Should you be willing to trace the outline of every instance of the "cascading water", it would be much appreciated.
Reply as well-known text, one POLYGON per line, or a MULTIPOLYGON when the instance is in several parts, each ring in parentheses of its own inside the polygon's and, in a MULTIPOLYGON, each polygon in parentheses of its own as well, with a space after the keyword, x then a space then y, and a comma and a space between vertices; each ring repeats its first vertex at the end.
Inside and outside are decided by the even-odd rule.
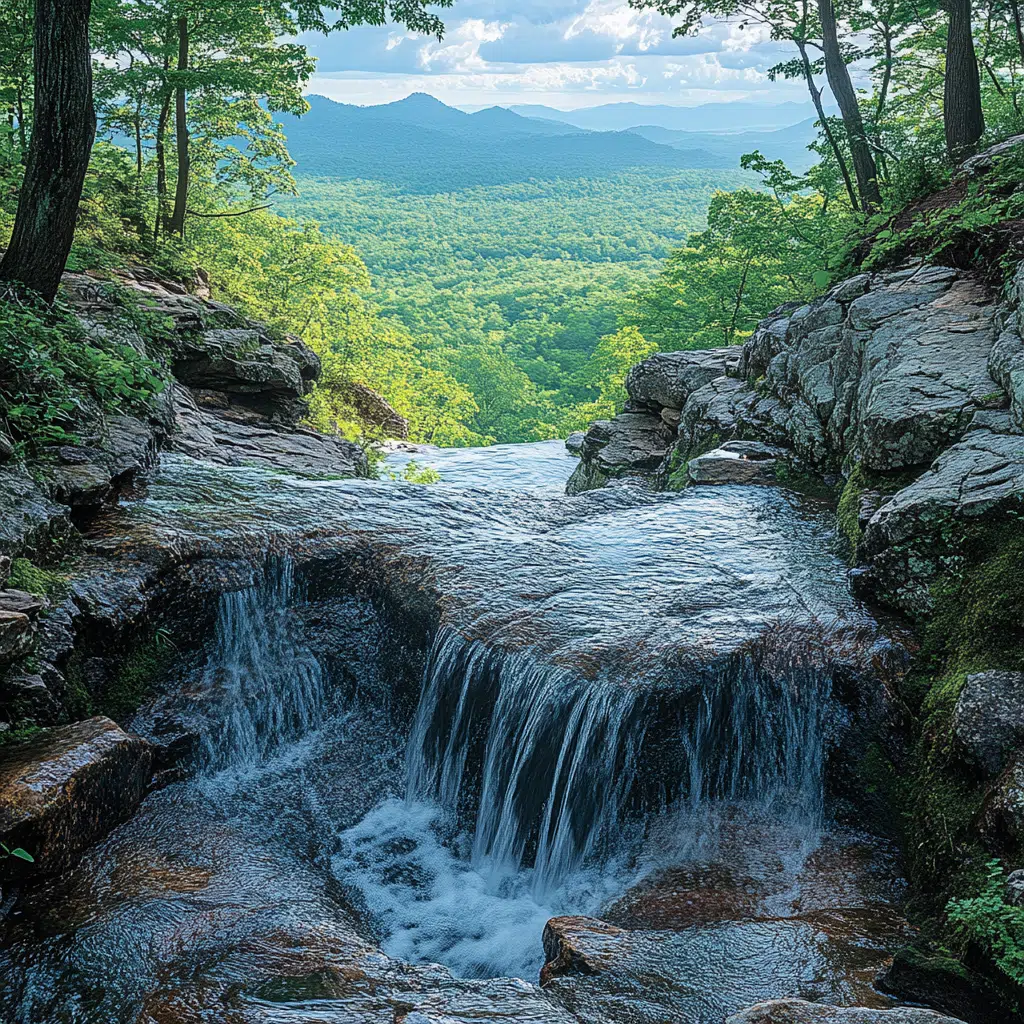
POLYGON ((42 890, 0 943, 0 1016, 20 1024, 104 1024, 112 1020, 221 1020, 227 1003, 253 1021, 344 1015, 431 1000, 431 1014, 481 1018, 488 994, 468 1012, 445 1000, 480 991, 424 964, 443 963, 459 978, 538 977, 544 924, 558 914, 604 914, 667 869, 746 864, 734 887, 712 895, 724 931, 680 933, 680 964, 705 963, 704 940, 724 964, 754 953, 742 971, 701 980, 702 990, 725 993, 682 1019, 713 1024, 737 998, 768 996, 805 963, 835 965, 812 941, 775 951, 771 932, 728 931, 738 889, 771 895, 770 920, 793 903, 791 881, 823 816, 822 776, 834 715, 832 660, 846 665, 840 634, 861 650, 878 628, 850 598, 822 516, 774 488, 696 489, 675 497, 621 487, 567 500, 559 491, 573 465, 553 444, 452 453, 453 470, 434 488, 370 481, 310 481, 167 458, 147 498, 119 510, 122 535, 185 552, 190 559, 256 558, 250 584, 223 595, 206 661, 143 714, 134 727, 159 739, 165 720, 201 734, 199 771, 148 796, 141 809, 51 892, 42 890), (286 558, 260 558, 263 550, 294 551, 298 567, 286 558), (709 853, 706 838, 721 842, 724 856, 709 853))
POLYGON ((830 678, 826 667, 790 662, 781 673, 768 673, 747 656, 732 657, 724 668, 679 682, 674 690, 658 692, 615 679, 579 680, 568 671, 521 654, 506 654, 447 629, 435 641, 408 747, 407 798, 433 800, 451 811, 475 813, 472 860, 477 869, 507 871, 531 863, 533 892, 541 899, 587 862, 609 856, 629 831, 628 821, 677 803, 692 812, 715 800, 740 800, 782 805, 811 829, 820 822, 830 678), (671 765, 662 786, 646 785, 655 756, 671 765), (659 733, 653 752, 644 742, 651 730, 659 733))
POLYGON ((199 687, 202 701, 220 708, 211 726, 202 730, 203 762, 214 768, 253 764, 275 751, 282 743, 302 737, 319 724, 326 699, 322 666, 297 637, 293 622, 294 606, 300 598, 293 561, 288 558, 272 558, 255 572, 253 585, 221 595, 211 653, 199 687))

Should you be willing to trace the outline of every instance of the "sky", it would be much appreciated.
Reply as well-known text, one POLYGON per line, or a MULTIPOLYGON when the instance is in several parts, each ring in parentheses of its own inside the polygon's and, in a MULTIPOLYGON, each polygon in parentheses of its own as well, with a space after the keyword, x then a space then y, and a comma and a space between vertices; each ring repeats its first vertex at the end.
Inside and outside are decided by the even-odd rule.
POLYGON ((738 99, 775 103, 808 98, 802 82, 768 81, 767 70, 780 60, 792 56, 785 44, 772 42, 763 26, 708 22, 694 37, 672 38, 672 22, 655 12, 632 10, 624 0, 457 0, 452 8, 438 11, 447 25, 443 41, 412 35, 399 26, 367 27, 302 39, 320 63, 308 90, 347 103, 367 104, 389 102, 421 90, 449 104, 466 107, 536 103, 567 109, 621 101, 687 106, 738 99))

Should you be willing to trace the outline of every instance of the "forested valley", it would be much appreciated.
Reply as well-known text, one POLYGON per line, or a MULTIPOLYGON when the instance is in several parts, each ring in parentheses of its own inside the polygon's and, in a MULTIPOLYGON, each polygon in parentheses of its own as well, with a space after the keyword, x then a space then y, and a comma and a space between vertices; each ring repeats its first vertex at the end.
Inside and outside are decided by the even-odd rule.
MULTIPOLYGON (((315 347, 327 369, 308 409, 311 424, 356 438, 371 434, 345 399, 350 381, 376 389, 410 424, 411 439, 460 446, 561 436, 615 410, 627 368, 652 351, 740 342, 775 305, 816 295, 845 273, 909 245, 922 252, 956 248, 958 223, 1010 217, 1014 197, 961 195, 950 209, 895 221, 895 214, 945 185, 963 152, 1018 131, 1024 49, 1014 0, 989 8, 967 56, 953 52, 944 8, 849 6, 823 13, 807 5, 747 5, 724 0, 659 5, 688 33, 706 16, 753 18, 794 46, 794 59, 773 69, 773 76, 805 80, 819 112, 818 125, 720 136, 639 126, 635 131, 597 132, 496 107, 470 116, 423 95, 380 107, 348 107, 304 94, 315 63, 296 40, 301 29, 331 29, 330 10, 350 25, 379 16, 373 4, 242 4, 218 13, 205 4, 96 0, 89 25, 96 121, 67 268, 106 274, 139 262, 176 279, 208 278, 215 294, 282 333, 297 333, 315 347), (970 117, 943 123, 944 64, 953 58, 966 62, 970 117), (872 94, 841 93, 841 116, 823 106, 824 81, 848 83, 851 61, 870 71, 872 94), (855 31, 856 44, 830 48, 836 23, 855 31)), ((33 125, 32 1, 10 0, 0 14, 8 45, 0 58, 0 101, 7 113, 0 135, 0 237, 12 232, 33 125)), ((19 445, 43 422, 59 432, 62 403, 39 408, 40 371, 26 354, 5 400, 7 429, 19 445)), ((146 389, 149 369, 117 365, 111 372, 125 390, 146 389)), ((441 20, 414 4, 409 27, 439 33, 441 20)), ((60 382, 71 402, 86 371, 68 364, 60 382)), ((60 348, 60 328, 33 325, 47 345, 60 348)), ((25 338, 25 313, 8 313, 7 331, 25 338)), ((95 360, 125 360, 99 350, 95 360)))

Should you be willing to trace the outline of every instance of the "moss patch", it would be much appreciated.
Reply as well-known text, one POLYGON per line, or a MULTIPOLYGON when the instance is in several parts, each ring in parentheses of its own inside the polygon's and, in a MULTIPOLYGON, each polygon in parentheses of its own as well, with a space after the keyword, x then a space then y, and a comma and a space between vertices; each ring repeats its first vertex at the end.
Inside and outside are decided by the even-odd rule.
POLYGON ((174 657, 174 646, 165 632, 157 628, 131 642, 113 677, 101 697, 95 703, 96 710, 122 725, 141 705, 152 692, 156 682, 166 671, 174 657))
POLYGON ((68 585, 66 577, 61 573, 39 567, 28 559, 22 557, 13 560, 7 585, 10 588, 24 591, 38 597, 61 598, 67 593, 68 585))
POLYGON ((838 500, 837 513, 837 524, 839 532, 848 545, 851 561, 854 557, 861 539, 860 512, 861 497, 865 488, 863 472, 858 464, 848 477, 838 500))
POLYGON ((12 728, 0 733, 0 747, 13 743, 29 740, 46 733, 47 729, 34 724, 17 724, 12 728))
POLYGON ((993 881, 993 850, 987 849, 979 822, 987 787, 963 767, 951 730, 954 709, 968 674, 989 669, 1024 669, 1024 521, 1012 520, 998 525, 974 525, 952 545, 957 554, 949 563, 953 569, 932 590, 934 613, 924 629, 922 649, 912 673, 904 681, 901 694, 916 718, 916 739, 908 771, 899 784, 908 872, 918 895, 914 904, 925 925, 955 952, 982 958, 986 972, 995 980, 1024 981, 1024 949, 1014 943, 1024 942, 1016 917, 1012 922, 993 881))

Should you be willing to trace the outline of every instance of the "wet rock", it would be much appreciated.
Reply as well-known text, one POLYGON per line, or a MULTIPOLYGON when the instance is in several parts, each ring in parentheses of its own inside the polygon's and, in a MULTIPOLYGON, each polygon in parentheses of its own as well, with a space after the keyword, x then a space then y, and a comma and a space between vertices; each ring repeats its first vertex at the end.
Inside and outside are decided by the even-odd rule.
POLYGON ((586 435, 584 431, 575 431, 566 438, 565 444, 566 448, 571 454, 580 455, 583 449, 586 435))
POLYGON ((32 628, 31 621, 28 615, 21 612, 4 610, 0 609, 0 666, 8 664, 28 653, 32 645, 32 628))
POLYGON ((58 720, 61 710, 59 703, 40 674, 14 671, 8 674, 0 682, 0 703, 6 706, 14 719, 29 718, 38 724, 52 724, 58 720))
POLYGON ((94 463, 58 467, 48 474, 53 495, 58 501, 73 506, 86 506, 102 504, 111 494, 111 475, 105 467, 94 463))
POLYGON ((8 556, 43 551, 59 550, 68 540, 72 531, 67 508, 52 501, 42 487, 23 468, 12 467, 0 467, 0 552, 8 556))
POLYGON ((890 993, 902 1000, 934 1007, 937 1013, 949 1014, 957 1020, 992 1022, 1008 1021, 1007 1007, 989 980, 950 956, 947 951, 922 944, 906 946, 897 951, 890 966, 878 977, 878 985, 883 992, 890 993))
POLYGON ((762 1003, 727 1018, 726 1024, 963 1024, 962 1021, 925 1009, 906 1007, 898 1007, 890 1009, 871 1009, 859 1007, 837 1007, 795 999, 786 999, 762 1003))
POLYGON ((608 969, 615 962, 610 947, 625 934, 624 930, 598 919, 581 916, 567 916, 550 919, 545 926, 542 939, 546 962, 541 973, 541 985, 547 984, 553 978, 569 974, 595 974, 604 969, 608 969))
POLYGON ((89 445, 62 445, 57 450, 58 465, 44 471, 52 497, 65 504, 75 507, 101 505, 119 489, 128 485, 137 477, 147 472, 155 465, 165 429, 160 424, 125 415, 98 415, 82 426, 92 437, 89 445))
POLYGON ((1007 766, 997 781, 985 804, 982 814, 982 830, 992 848, 1024 852, 1024 752, 1018 752, 1008 760, 1007 766))
POLYGON ((599 489, 607 485, 610 479, 608 475, 602 472, 591 462, 583 458, 572 474, 566 484, 566 495, 575 496, 591 490, 599 489))
POLYGON ((1024 908, 1024 869, 1019 869, 1010 873, 1006 879, 1006 901, 1015 907, 1024 908))
POLYGON ((730 441, 718 448, 690 460, 687 467, 690 480, 695 484, 777 484, 776 469, 781 450, 757 441, 730 441))
POLYGON ((338 436, 297 429, 280 429, 258 416, 250 422, 241 422, 229 415, 220 414, 215 410, 200 407, 191 393, 180 387, 176 391, 176 421, 169 447, 192 457, 223 464, 265 466, 304 475, 337 476, 367 476, 369 471, 365 453, 360 447, 338 436))
POLYGON ((35 865, 13 867, 6 861, 1 869, 48 874, 65 871, 86 848, 100 839, 132 813, 144 794, 151 761, 149 745, 141 738, 126 733, 107 718, 96 718, 55 729, 36 739, 0 749, 0 840, 10 847, 20 846, 34 855, 35 865))
MULTIPOLYGON (((688 1024, 695 1020, 720 1020, 752 1003, 794 994, 850 1004, 863 991, 879 1003, 886 1003, 871 991, 868 981, 855 981, 866 974, 869 980, 885 960, 887 943, 893 941, 889 924, 878 935, 870 914, 835 911, 790 918, 715 919, 712 897, 702 906, 690 907, 689 923, 678 930, 628 930, 591 918, 555 918, 544 931, 544 950, 548 960, 541 974, 542 986, 582 1020, 655 1024, 688 1024)), ((698 891, 693 900, 699 904, 703 894, 698 891)))
POLYGON ((1024 673, 1007 671, 987 671, 968 676, 955 708, 953 720, 954 734, 970 760, 982 767, 987 774, 996 775, 1002 770, 1010 753, 1024 744, 1024 673))
POLYGON ((584 461, 606 477, 653 473, 664 459, 673 438, 673 433, 658 415, 643 413, 624 413, 609 421, 596 421, 586 432, 581 454, 584 461))
POLYGON ((681 410, 692 393, 711 381, 737 367, 740 355, 739 347, 657 353, 633 368, 626 378, 626 389, 631 399, 653 408, 669 408, 681 410))
POLYGON ((18 590, 0 590, 0 610, 20 612, 33 618, 49 605, 46 599, 18 590))
POLYGON ((925 473, 882 505, 864 530, 861 554, 868 561, 869 569, 860 579, 865 592, 913 616, 925 615, 931 607, 931 587, 959 554, 949 535, 983 516, 998 516, 1004 508, 1011 512, 1024 496, 1024 444, 1020 435, 997 434, 987 430, 973 430, 962 441, 946 450, 925 473))
POLYGON ((12 440, 4 433, 0 431, 0 464, 8 461, 13 455, 15 450, 15 446, 12 440))
MULTIPOLYGON (((990 374, 1006 393, 1008 400, 1010 417, 1016 429, 1024 429, 1024 321, 1018 308, 1007 318, 991 351, 988 366, 990 374)), ((1017 293, 1024 293, 1024 267, 1018 272, 1014 281, 1017 293)))
POLYGON ((141 619, 147 610, 149 589, 158 575, 157 568, 146 563, 125 560, 118 564, 95 557, 83 563, 69 582, 75 609, 75 618, 81 617, 92 631, 94 639, 102 636, 109 639, 141 619))

